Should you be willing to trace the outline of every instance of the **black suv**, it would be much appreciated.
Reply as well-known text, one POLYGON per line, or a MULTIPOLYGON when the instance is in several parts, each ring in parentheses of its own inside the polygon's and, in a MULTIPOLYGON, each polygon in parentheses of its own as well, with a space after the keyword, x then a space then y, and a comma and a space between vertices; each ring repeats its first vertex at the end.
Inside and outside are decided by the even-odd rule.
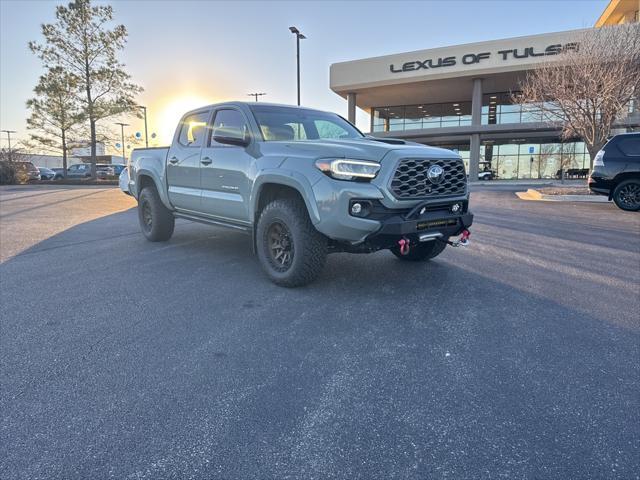
POLYGON ((595 193, 606 195, 615 202, 619 208, 629 211, 640 211, 640 133, 627 133, 617 135, 610 139, 606 144, 597 154, 594 160, 593 169, 588 181, 589 189, 595 193))

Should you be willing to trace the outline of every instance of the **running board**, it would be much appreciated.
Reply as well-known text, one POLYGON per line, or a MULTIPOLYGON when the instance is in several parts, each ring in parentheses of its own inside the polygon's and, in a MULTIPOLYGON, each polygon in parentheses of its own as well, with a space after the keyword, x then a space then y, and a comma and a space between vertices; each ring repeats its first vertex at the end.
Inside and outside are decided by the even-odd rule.
POLYGON ((179 212, 173 212, 174 217, 192 221, 209 225, 220 226, 237 230, 245 232, 250 233, 252 229, 248 226, 244 226, 217 220, 210 219, 191 215, 179 212))

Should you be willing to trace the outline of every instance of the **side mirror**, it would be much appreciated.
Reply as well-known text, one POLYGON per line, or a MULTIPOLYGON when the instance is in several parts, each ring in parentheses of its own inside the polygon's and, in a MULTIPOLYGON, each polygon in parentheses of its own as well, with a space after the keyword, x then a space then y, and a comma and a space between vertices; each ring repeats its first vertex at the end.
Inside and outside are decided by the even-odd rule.
POLYGON ((213 140, 218 143, 245 147, 249 145, 250 139, 248 132, 244 131, 234 128, 226 128, 222 127, 215 130, 213 134, 213 140))

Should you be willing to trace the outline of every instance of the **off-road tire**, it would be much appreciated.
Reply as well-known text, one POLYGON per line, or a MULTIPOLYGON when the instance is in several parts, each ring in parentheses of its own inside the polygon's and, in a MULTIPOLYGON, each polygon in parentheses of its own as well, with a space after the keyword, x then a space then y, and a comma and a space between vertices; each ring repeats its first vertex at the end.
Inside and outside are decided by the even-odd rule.
POLYGON ((615 187, 612 197, 614 202, 621 209, 627 211, 640 211, 640 179, 633 178, 622 182, 615 187), (635 201, 629 201, 629 196, 633 194, 629 192, 630 190, 635 191, 635 201))
POLYGON ((154 186, 147 186, 142 189, 138 199, 138 216, 140 225, 142 232, 147 239, 152 242, 166 241, 170 239, 173 233, 175 224, 175 219, 170 210, 168 210, 162 202, 156 189, 154 186))
POLYGON ((408 254, 402 255, 399 247, 395 247, 390 250, 395 256, 402 260, 409 261, 424 261, 432 259, 439 255, 446 248, 447 244, 443 240, 449 240, 447 239, 435 240, 419 244, 411 247, 408 254))
POLYGON ((258 258, 263 269, 272 282, 278 285, 286 287, 298 287, 311 283, 321 272, 325 264, 327 253, 327 238, 317 231, 311 222, 304 203, 297 199, 285 198, 275 200, 266 205, 260 214, 256 230, 256 247, 258 258), (279 230, 283 236, 288 239, 287 243, 290 249, 290 261, 285 265, 281 265, 275 258, 273 242, 274 231, 279 230))

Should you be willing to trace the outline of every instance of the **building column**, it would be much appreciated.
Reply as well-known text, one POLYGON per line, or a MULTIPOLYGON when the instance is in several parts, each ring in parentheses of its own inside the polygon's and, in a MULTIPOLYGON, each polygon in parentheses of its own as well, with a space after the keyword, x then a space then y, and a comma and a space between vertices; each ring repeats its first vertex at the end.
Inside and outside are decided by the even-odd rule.
MULTIPOLYGON (((473 78, 472 103, 471 109, 472 113, 472 126, 477 127, 481 127, 482 113, 482 78, 473 78)), ((476 133, 470 136, 470 149, 469 172, 469 181, 474 182, 478 181, 479 166, 480 158, 480 135, 476 133)))
POLYGON ((352 92, 347 94, 348 110, 348 121, 355 125, 356 121, 356 93, 352 92))
POLYGON ((480 135, 476 133, 470 136, 470 148, 469 171, 469 182, 474 182, 478 181, 479 166, 480 156, 480 135))

